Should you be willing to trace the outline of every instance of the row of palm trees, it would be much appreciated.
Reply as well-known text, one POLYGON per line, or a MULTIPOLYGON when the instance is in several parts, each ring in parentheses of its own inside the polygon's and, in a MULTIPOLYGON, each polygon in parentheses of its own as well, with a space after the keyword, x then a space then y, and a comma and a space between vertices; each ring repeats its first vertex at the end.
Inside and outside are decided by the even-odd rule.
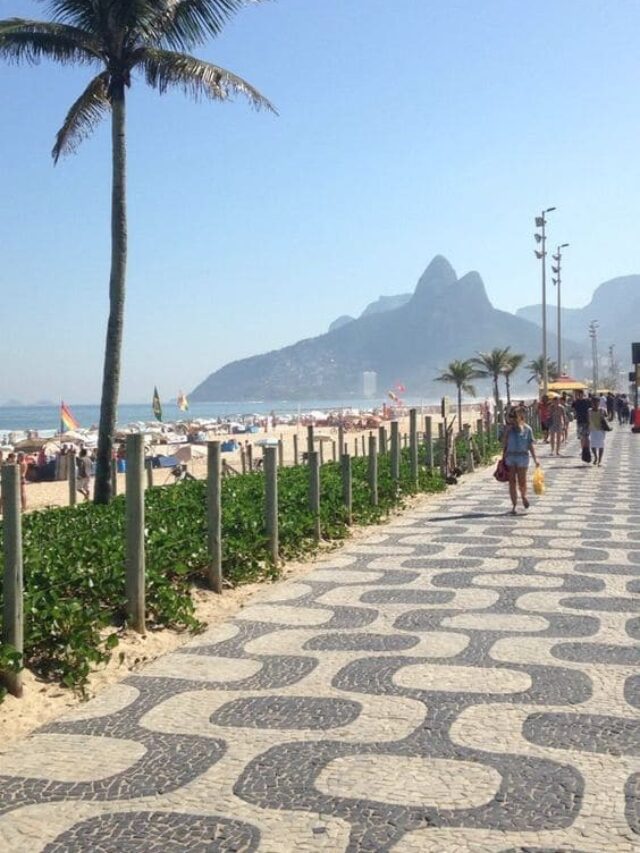
MULTIPOLYGON (((510 347, 495 348, 489 352, 480 352, 474 357, 464 360, 454 360, 448 366, 436 379, 441 382, 455 385, 457 389, 458 423, 461 429, 462 424, 462 394, 476 397, 476 390, 472 382, 476 379, 490 378, 492 380, 494 400, 497 408, 500 400, 500 378, 504 377, 506 389, 507 406, 511 405, 511 376, 521 367, 526 357, 522 354, 512 352, 510 347)), ((527 382, 535 380, 538 385, 542 382, 544 370, 544 358, 541 356, 530 361, 524 366, 531 372, 527 382)), ((547 359, 548 376, 553 379, 558 377, 559 371, 555 362, 547 359)))

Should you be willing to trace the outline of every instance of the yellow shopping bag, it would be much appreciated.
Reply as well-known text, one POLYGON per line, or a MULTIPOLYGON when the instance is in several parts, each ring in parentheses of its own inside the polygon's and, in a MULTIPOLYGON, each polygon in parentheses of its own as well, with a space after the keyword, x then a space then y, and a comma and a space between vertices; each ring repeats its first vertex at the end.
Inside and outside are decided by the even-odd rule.
POLYGON ((536 495, 540 495, 544 493, 545 489, 545 479, 543 471, 540 467, 536 467, 532 479, 533 488, 536 495))

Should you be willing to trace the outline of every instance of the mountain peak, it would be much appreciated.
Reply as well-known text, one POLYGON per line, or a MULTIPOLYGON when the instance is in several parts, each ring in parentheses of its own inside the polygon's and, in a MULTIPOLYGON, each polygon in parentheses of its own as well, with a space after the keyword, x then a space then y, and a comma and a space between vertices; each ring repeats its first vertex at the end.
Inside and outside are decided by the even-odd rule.
POLYGON ((453 268, 447 259, 441 255, 436 255, 430 263, 419 280, 414 293, 414 298, 422 299, 426 297, 431 298, 439 294, 449 286, 457 281, 457 277, 453 268))

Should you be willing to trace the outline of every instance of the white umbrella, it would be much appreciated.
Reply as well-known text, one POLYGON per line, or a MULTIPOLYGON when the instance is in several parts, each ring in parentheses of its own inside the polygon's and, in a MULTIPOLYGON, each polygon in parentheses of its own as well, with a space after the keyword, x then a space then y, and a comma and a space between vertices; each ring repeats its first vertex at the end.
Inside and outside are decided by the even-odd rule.
POLYGON ((181 462, 188 462, 196 459, 200 459, 207 456, 207 448, 200 445, 187 444, 180 447, 172 455, 181 462))

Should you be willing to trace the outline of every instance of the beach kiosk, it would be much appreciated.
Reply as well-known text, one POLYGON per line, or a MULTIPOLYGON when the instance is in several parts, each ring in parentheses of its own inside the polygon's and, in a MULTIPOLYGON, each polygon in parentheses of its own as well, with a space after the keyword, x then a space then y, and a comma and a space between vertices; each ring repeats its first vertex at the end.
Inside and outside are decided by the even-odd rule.
MULTIPOLYGON (((561 375, 552 382, 548 383, 548 391, 558 394, 567 393, 573 393, 579 390, 587 392, 588 388, 587 383, 575 379, 566 375, 561 375)), ((544 392, 540 389, 540 396, 544 392)))

